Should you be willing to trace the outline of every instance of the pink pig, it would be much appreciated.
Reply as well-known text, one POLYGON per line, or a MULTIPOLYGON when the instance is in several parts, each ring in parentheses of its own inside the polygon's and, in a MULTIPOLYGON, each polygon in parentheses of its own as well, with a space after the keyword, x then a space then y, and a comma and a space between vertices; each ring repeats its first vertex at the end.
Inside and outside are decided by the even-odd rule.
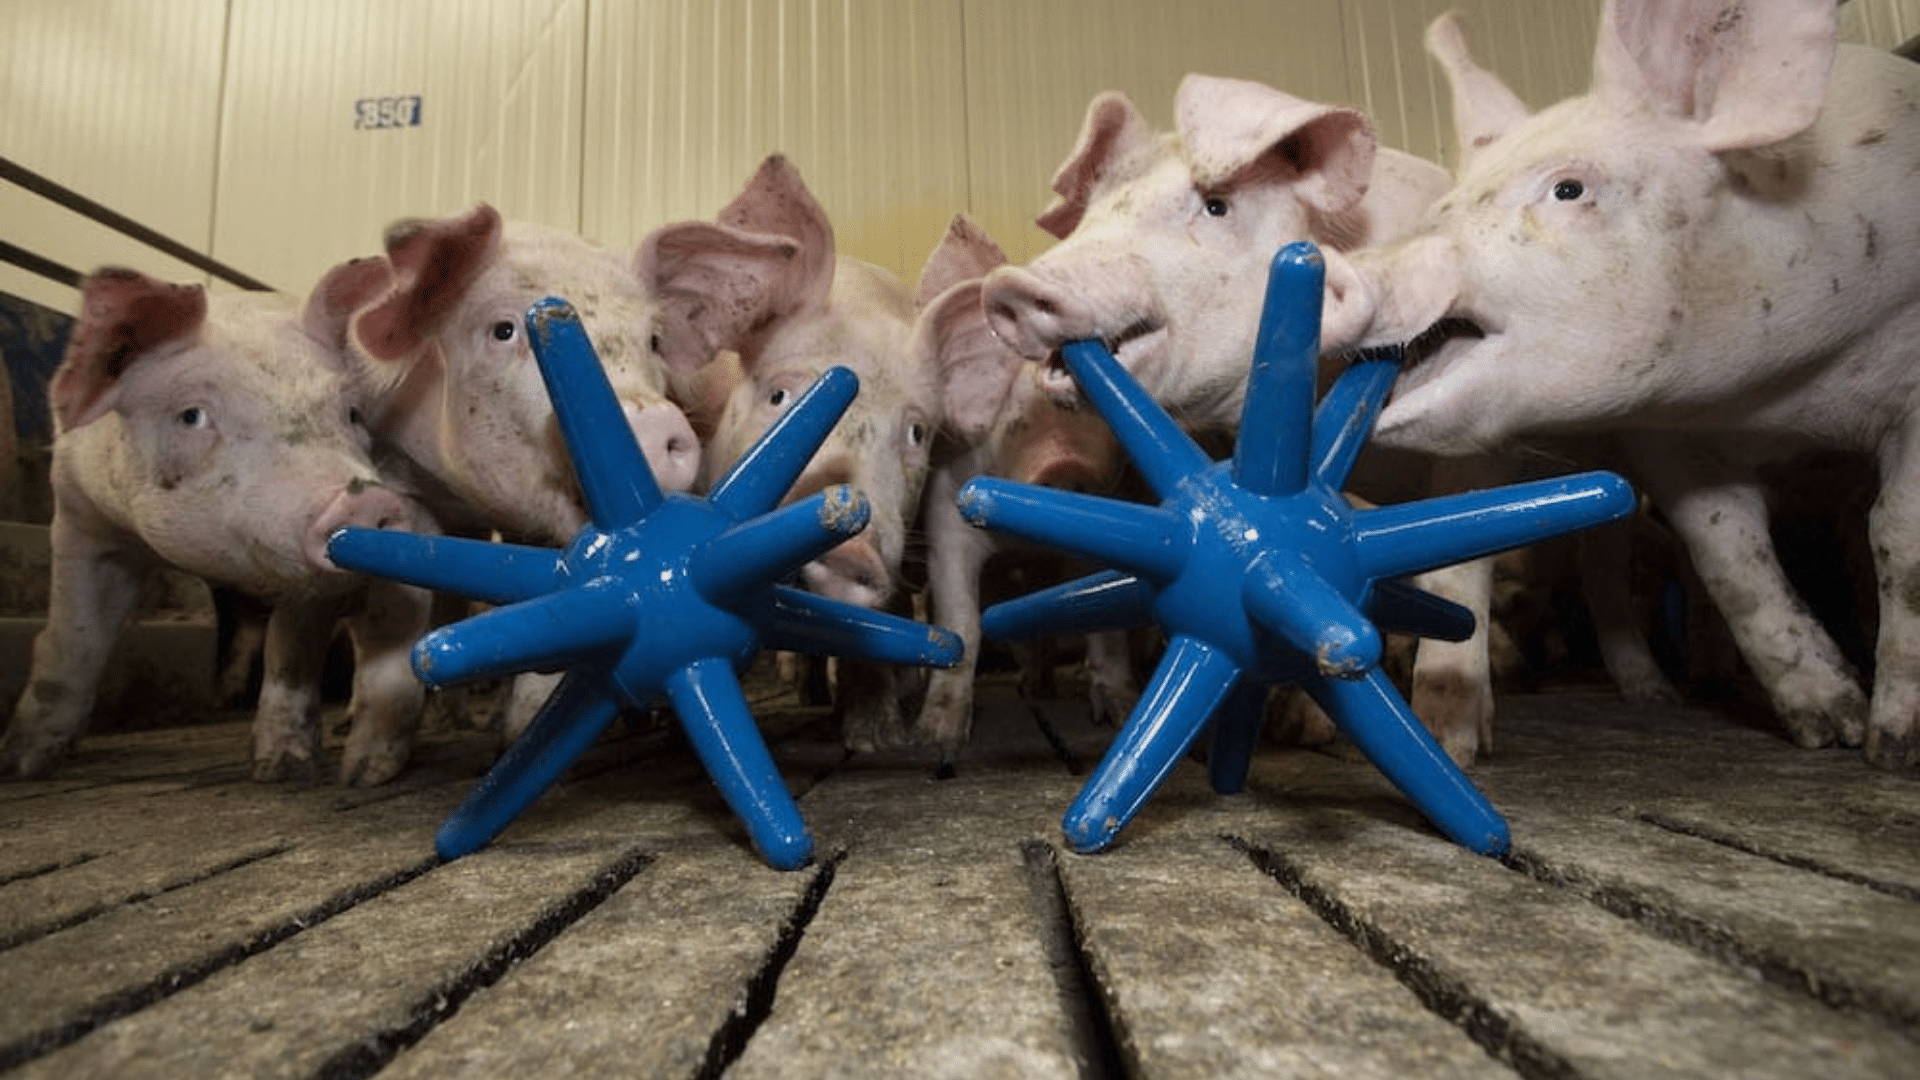
POLYGON ((1425 362, 1403 374, 1376 430, 1381 442, 1441 453, 1469 453, 1552 432, 1607 432, 1625 449, 1647 489, 1683 538, 1705 585, 1794 739, 1804 745, 1864 742, 1868 759, 1893 768, 1920 760, 1920 408, 1920 212, 1920 68, 1897 56, 1835 43, 1835 7, 1822 0, 1616 0, 1603 10, 1592 91, 1532 116, 1496 78, 1473 65, 1451 20, 1436 22, 1427 41, 1451 78, 1463 161, 1457 183, 1409 238, 1385 250, 1330 262, 1327 344, 1403 341, 1437 326, 1447 337, 1425 362), (1870 702, 1835 645, 1788 586, 1772 548, 1756 464, 1822 445, 1876 456, 1882 484, 1870 521, 1881 595, 1876 684, 1870 702))
MULTIPOLYGON (((897 279, 880 267, 836 255, 832 225, 787 158, 770 156, 713 223, 693 222, 658 229, 644 241, 640 260, 665 309, 662 347, 676 372, 689 372, 728 352, 695 380, 681 379, 683 399, 712 431, 705 450, 704 482, 716 481, 823 371, 833 366, 846 366, 860 378, 859 394, 798 478, 789 498, 802 497, 831 484, 850 483, 868 498, 872 514, 866 530, 801 568, 800 581, 810 591, 865 607, 904 609, 911 601, 901 581, 902 564, 925 478, 940 405, 939 383, 931 362, 910 348, 915 316, 913 297, 897 279)), ((848 746, 867 750, 906 741, 897 674, 891 667, 841 661, 835 691, 848 746)))
POLYGON ((200 287, 164 284, 131 270, 104 269, 84 281, 80 317, 49 392, 58 427, 51 466, 53 575, 48 623, 35 642, 31 674, 0 748, 0 775, 46 776, 87 726, 101 670, 149 570, 164 563, 261 597, 273 606, 266 634, 266 676, 253 725, 255 779, 278 779, 319 764, 319 679, 324 648, 338 618, 346 616, 356 655, 349 738, 341 766, 342 782, 373 785, 391 778, 405 763, 424 693, 408 666, 408 649, 427 626, 428 597, 420 590, 343 573, 325 556, 325 539, 340 526, 430 529, 426 514, 376 475, 343 351, 346 313, 387 279, 384 264, 370 261, 342 265, 320 283, 303 312, 295 301, 275 294, 205 294, 200 287))
POLYGON ((695 481, 701 451, 681 410, 667 401, 665 373, 658 350, 658 305, 631 258, 554 229, 523 223, 504 224, 493 208, 483 205, 467 213, 432 221, 408 221, 390 228, 386 241, 395 286, 353 318, 353 338, 363 354, 376 362, 369 377, 379 390, 368 421, 414 468, 422 491, 434 493, 434 510, 448 528, 467 533, 495 530, 525 542, 564 544, 586 523, 586 512, 522 323, 527 307, 550 294, 570 300, 580 315, 644 453, 663 491, 686 490, 695 481))
MULTIPOLYGON (((1046 360, 1048 391, 1065 402, 1078 396, 1053 354, 1061 344, 1080 338, 1102 338, 1149 393, 1178 419, 1199 429, 1224 429, 1238 423, 1270 259, 1283 244, 1309 238, 1327 252, 1360 250, 1403 233, 1449 184, 1444 169, 1377 145, 1370 122, 1356 110, 1304 101, 1257 83, 1190 74, 1177 89, 1175 133, 1154 133, 1125 95, 1104 93, 1091 102, 1077 145, 1054 179, 1055 203, 1037 220, 1062 242, 1024 266, 996 269, 986 279, 981 303, 996 335, 1029 359, 1046 360)), ((1475 637, 1464 643, 1422 642, 1414 679, 1413 706, 1457 762, 1469 763, 1490 743, 1494 706, 1485 625, 1491 598, 1491 563, 1479 562, 1426 575, 1423 585, 1472 609, 1479 618, 1475 637)), ((1401 501, 1444 488, 1486 484, 1491 462, 1466 463, 1433 477, 1428 462, 1371 453, 1354 486, 1374 500, 1401 501)))
MULTIPOLYGON (((960 486, 977 475, 999 476, 1026 483, 1088 491, 1108 491, 1121 475, 1120 450, 1110 428, 1092 408, 1054 398, 1043 385, 1046 370, 1007 348, 989 328, 980 299, 984 277, 1006 261, 1001 248, 966 216, 958 216, 922 276, 916 348, 936 357, 944 394, 943 442, 953 447, 936 460, 929 478, 924 505, 932 620, 962 636, 966 649, 959 666, 933 672, 914 733, 951 759, 967 742, 971 725, 975 674, 981 640, 981 572, 988 559, 1006 546, 1002 538, 965 522, 956 503, 960 486)), ((1137 696, 1124 633, 1105 633, 1089 638, 1087 664, 1095 714, 1114 721, 1123 720, 1137 696)))

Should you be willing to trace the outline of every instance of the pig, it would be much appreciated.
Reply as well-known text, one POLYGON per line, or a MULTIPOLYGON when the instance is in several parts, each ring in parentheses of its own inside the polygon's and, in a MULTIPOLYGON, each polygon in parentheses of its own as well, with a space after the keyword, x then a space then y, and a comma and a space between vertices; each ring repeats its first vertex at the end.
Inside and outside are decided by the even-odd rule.
MULTIPOLYGON (((1125 94, 1105 92, 1091 102, 1075 147, 1052 181, 1057 197, 1037 223, 1062 241, 1023 267, 996 268, 986 279, 981 300, 992 331, 1022 356, 1046 363, 1046 384, 1056 399, 1073 400, 1077 394, 1056 357, 1059 346, 1074 339, 1101 338, 1148 393, 1177 419, 1197 429, 1224 429, 1238 423, 1270 260, 1285 243, 1308 238, 1330 252, 1361 250, 1404 232, 1451 182, 1443 168, 1377 144, 1370 120, 1353 109, 1307 102, 1255 82, 1189 74, 1175 93, 1176 132, 1155 134, 1125 94)), ((1468 765, 1490 742, 1494 703, 1484 627, 1493 589, 1490 561, 1426 574, 1421 583, 1476 613, 1476 633, 1467 643, 1423 642, 1414 679, 1412 706, 1456 761, 1468 765)), ((1446 463, 1432 476, 1427 461, 1370 453, 1353 480, 1356 488, 1377 501, 1399 501, 1437 489, 1482 486, 1505 474, 1491 462, 1446 463)))
MULTIPOLYGON (((991 331, 980 299, 985 276, 1007 261, 1001 247, 964 214, 954 218, 942 245, 921 275, 915 349, 935 357, 943 393, 941 447, 929 477, 924 505, 931 617, 960 636, 966 648, 958 666, 930 673, 927 695, 913 729, 918 740, 937 747, 948 762, 967 744, 972 720, 974 681, 981 639, 981 571, 989 558, 1009 545, 996 534, 973 527, 959 514, 958 489, 974 476, 993 475, 1025 483, 1095 492, 1111 491, 1121 476, 1120 448, 1110 429, 1096 411, 1047 392, 1044 370, 1005 346, 991 331)), ((1091 635, 1087 644, 1090 703, 1097 718, 1116 722, 1126 716, 1138 694, 1124 632, 1091 635)))
POLYGON ((522 321, 529 306, 548 295, 564 297, 578 310, 644 455, 662 491, 687 491, 698 475, 701 447, 683 413, 666 398, 666 370, 659 352, 659 306, 630 256, 595 245, 565 231, 503 219, 484 203, 467 212, 435 220, 407 220, 388 229, 385 253, 395 276, 390 290, 352 316, 351 335, 374 395, 368 422, 381 441, 399 454, 447 529, 470 535, 496 530, 515 541, 559 545, 570 541, 588 519, 544 384, 535 365, 522 321))
POLYGON ((1445 340, 1400 377, 1376 429, 1382 443, 1442 454, 1470 454, 1543 433, 1603 433, 1620 444, 1652 499, 1667 515, 1792 739, 1800 745, 1862 744, 1870 762, 1895 769, 1916 764, 1915 710, 1920 707, 1920 324, 1920 68, 1894 55, 1836 43, 1834 5, 1817 0, 1614 0, 1602 9, 1591 92, 1531 115, 1495 76, 1473 65, 1456 22, 1443 17, 1429 29, 1428 46, 1450 78, 1462 158, 1456 183, 1408 236, 1382 250, 1330 260, 1323 338, 1329 344, 1402 341, 1432 330, 1445 340), (1873 456, 1881 483, 1868 523, 1877 565, 1880 616, 1872 697, 1784 578, 1770 540, 1758 465, 1817 446, 1873 456))
MULTIPOLYGON (((384 241, 394 283, 384 294, 353 315, 350 332, 372 399, 368 420, 376 435, 448 530, 468 537, 499 533, 516 542, 564 546, 589 520, 551 403, 524 332, 525 310, 547 295, 564 297, 578 310, 642 452, 662 491, 687 491, 697 478, 702 447, 682 411, 667 399, 660 305, 632 255, 599 246, 561 230, 524 222, 505 222, 493 207, 484 205, 437 220, 405 220, 390 227, 384 241)), ((511 742, 526 727, 558 681, 553 676, 530 674, 515 678, 500 719, 502 737, 511 742)))
MULTIPOLYGON (((719 408, 688 406, 713 424, 702 468, 702 484, 717 481, 820 374, 833 365, 849 367, 861 381, 858 395, 794 484, 788 498, 801 498, 832 484, 850 483, 871 502, 868 528, 800 569, 800 583, 812 592, 868 608, 903 610, 911 600, 901 575, 909 534, 924 485, 940 402, 936 371, 910 348, 915 315, 912 295, 898 279, 880 267, 836 254, 832 225, 788 158, 773 154, 713 221, 664 226, 642 242, 641 264, 666 309, 661 340, 673 372, 693 373, 720 357, 725 376, 707 370, 692 393, 719 408)), ((907 688, 891 666, 841 661, 837 666, 835 693, 848 747, 861 751, 908 742, 900 698, 907 688)))
POLYGON ((163 283, 131 269, 105 268, 86 278, 70 346, 48 389, 57 429, 51 466, 53 571, 47 624, 34 642, 31 673, 0 747, 0 776, 46 777, 87 726, 102 669, 149 571, 164 563, 269 602, 265 674, 253 726, 253 776, 265 782, 315 769, 320 761, 319 683, 325 646, 343 615, 356 652, 349 735, 339 772, 343 783, 369 785, 390 780, 404 765, 425 692, 408 667, 408 649, 427 626, 428 596, 419 589, 343 573, 325 555, 325 538, 342 526, 432 531, 431 516, 377 473, 343 349, 346 313, 386 276, 379 265, 347 264, 322 279, 305 305, 278 293, 207 294, 199 287, 163 283))

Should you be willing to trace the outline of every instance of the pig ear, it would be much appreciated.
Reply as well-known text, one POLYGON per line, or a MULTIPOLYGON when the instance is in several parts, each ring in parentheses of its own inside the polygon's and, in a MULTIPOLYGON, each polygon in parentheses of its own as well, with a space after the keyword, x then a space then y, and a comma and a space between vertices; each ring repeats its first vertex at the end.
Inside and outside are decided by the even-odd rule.
POLYGON ((1358 110, 1307 102, 1255 82, 1188 74, 1176 92, 1176 127, 1188 150, 1193 177, 1202 188, 1222 185, 1257 165, 1279 165, 1278 177, 1290 183, 1301 201, 1326 214, 1338 214, 1353 208, 1367 192, 1377 143, 1371 122, 1358 110))
POLYGON ((1604 9, 1595 56, 1594 93, 1624 111, 1649 107, 1665 115, 1697 125, 1700 146, 1713 152, 1771 144, 1799 133, 1811 124, 1821 109, 1834 55, 1837 32, 1834 5, 1824 0, 1758 3, 1747 0, 1616 0, 1604 9))
POLYGON ((801 265, 802 244, 789 237, 752 233, 705 222, 688 222, 657 228, 643 241, 635 262, 642 282, 660 300, 663 316, 660 351, 663 359, 675 372, 690 373, 709 363, 721 350, 743 351, 773 322, 805 303, 818 272, 801 265))
POLYGON ((81 310, 62 362, 50 380, 49 398, 62 431, 71 430, 92 422, 111 408, 119 378, 131 363, 162 344, 192 338, 204 321, 208 303, 200 285, 177 285, 159 281, 134 270, 109 266, 89 276, 82 285, 81 310))
POLYGON ((1463 164, 1478 151, 1526 119, 1530 112, 1516 95, 1492 73, 1477 65, 1469 53, 1467 42, 1454 13, 1449 12, 1438 17, 1428 28, 1425 39, 1426 48, 1443 70, 1449 81, 1457 140, 1456 163, 1463 164))
POLYGON ((776 154, 766 158, 744 189, 717 215, 717 223, 740 231, 792 238, 802 244, 796 280, 818 293, 807 298, 824 304, 832 280, 835 251, 834 231, 826 214, 805 185, 796 169, 784 155, 776 154))
POLYGON ((1014 377, 1021 371, 1026 362, 992 334, 982 306, 982 281, 978 278, 961 282, 942 292, 921 311, 916 324, 916 344, 923 355, 932 354, 941 383, 946 429, 968 444, 975 444, 986 435, 1008 394, 1014 377))
POLYGON ((324 275, 309 294, 302 316, 302 325, 307 334, 336 356, 346 355, 352 316, 359 310, 386 296, 392 289, 395 278, 391 265, 385 257, 374 256, 353 259, 336 266, 324 275))
POLYGON ((1007 261, 1003 250, 984 230, 963 213, 953 218, 940 243, 931 254, 918 279, 915 299, 916 307, 924 308, 943 292, 962 281, 982 277, 1007 261))
POLYGON ((495 254, 503 227, 499 213, 483 203, 470 212, 436 220, 408 220, 390 227, 386 236, 387 257, 393 277, 392 287, 377 301, 351 318, 351 340, 373 358, 395 362, 414 355, 424 348, 495 254))
POLYGON ((1132 151, 1153 137, 1146 122, 1127 96, 1115 90, 1098 94, 1090 103, 1074 150, 1053 177, 1052 188, 1058 197, 1035 221, 1048 234, 1063 240, 1075 230, 1086 210, 1095 189, 1132 151))

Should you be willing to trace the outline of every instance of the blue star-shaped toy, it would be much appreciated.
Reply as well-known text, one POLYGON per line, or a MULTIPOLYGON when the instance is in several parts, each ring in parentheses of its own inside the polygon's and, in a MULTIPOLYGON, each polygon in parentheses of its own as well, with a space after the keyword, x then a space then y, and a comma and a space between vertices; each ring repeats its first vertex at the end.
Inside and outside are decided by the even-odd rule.
POLYGON ((1121 567, 993 607, 983 614, 983 633, 1006 639, 1158 623, 1170 642, 1150 685, 1063 820, 1068 843, 1082 853, 1105 849, 1136 814, 1217 713, 1208 763, 1215 790, 1232 793, 1244 787, 1270 684, 1299 683, 1382 772, 1446 835, 1478 853, 1504 853, 1509 843, 1507 824, 1438 746, 1379 667, 1382 628, 1461 641, 1473 631, 1471 612, 1395 579, 1479 557, 1624 516, 1636 505, 1631 488, 1613 473, 1592 473, 1375 509, 1353 509, 1340 491, 1398 372, 1398 354, 1357 361, 1314 408, 1324 262, 1312 244, 1283 248, 1273 261, 1234 456, 1215 463, 1150 399, 1100 343, 1085 340, 1064 347, 1066 365, 1163 503, 1153 507, 986 478, 973 480, 959 493, 962 512, 970 521, 1121 567))
POLYGON ((775 584, 867 525, 866 499, 843 484, 775 509, 857 392, 857 378, 845 367, 827 371, 703 498, 660 492, 574 310, 563 300, 547 299, 528 310, 528 334, 592 519, 563 551, 357 528, 342 529, 329 540, 328 553, 338 565, 503 605, 425 636, 413 649, 414 670, 428 685, 443 686, 530 670, 570 670, 527 729, 437 833, 436 850, 450 860, 483 847, 547 789, 614 719, 622 705, 671 704, 698 756, 768 863, 783 870, 801 866, 811 857, 812 840, 750 714, 737 675, 761 648, 849 655, 882 662, 950 666, 960 659, 961 643, 953 633, 775 584))

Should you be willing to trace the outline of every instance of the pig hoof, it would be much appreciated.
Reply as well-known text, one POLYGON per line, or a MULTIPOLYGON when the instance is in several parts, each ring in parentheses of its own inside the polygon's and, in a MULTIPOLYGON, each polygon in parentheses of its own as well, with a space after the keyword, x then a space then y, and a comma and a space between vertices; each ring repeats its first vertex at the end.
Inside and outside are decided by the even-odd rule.
POLYGON ((1902 771, 1920 767, 1920 738, 1911 732, 1899 735, 1889 734, 1873 729, 1868 732, 1865 740, 1864 755, 1869 764, 1877 768, 1895 771, 1902 771))
POLYGON ((1138 692, 1129 688, 1116 688, 1095 684, 1090 688, 1089 701, 1093 721, 1100 726, 1118 727, 1128 718, 1137 702, 1138 692))
POLYGON ((390 782, 404 770, 408 757, 406 750, 389 748, 385 750, 358 755, 350 754, 343 759, 341 768, 340 781, 343 786, 356 787, 374 787, 390 782))
POLYGON ((274 754, 258 758, 253 762, 252 777, 258 783, 275 783, 290 780, 311 780, 318 779, 313 759, 289 754, 274 754))
POLYGON ((10 734, 0 745, 0 779, 42 779, 51 775, 69 748, 70 740, 42 740, 14 739, 10 734))

